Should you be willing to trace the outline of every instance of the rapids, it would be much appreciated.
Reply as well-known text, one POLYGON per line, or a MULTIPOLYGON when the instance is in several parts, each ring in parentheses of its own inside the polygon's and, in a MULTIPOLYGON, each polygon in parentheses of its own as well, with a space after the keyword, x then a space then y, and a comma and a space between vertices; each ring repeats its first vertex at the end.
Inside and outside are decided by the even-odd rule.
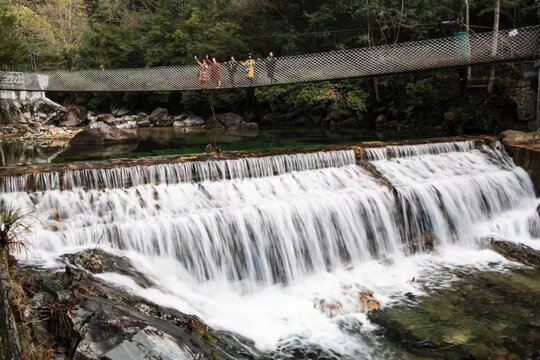
POLYGON ((421 286, 410 280, 441 274, 451 266, 466 265, 487 268, 489 263, 508 264, 499 256, 483 248, 482 236, 494 236, 539 247, 540 223, 532 182, 524 170, 515 166, 503 149, 472 142, 403 146, 392 146, 366 150, 367 159, 376 173, 356 164, 354 151, 337 151, 220 161, 210 161, 112 169, 67 171, 34 175, 37 191, 28 189, 27 176, 5 179, 0 202, 19 204, 36 215, 35 230, 31 236, 32 250, 23 260, 48 266, 58 266, 58 257, 63 254, 97 246, 113 253, 129 256, 138 271, 147 275, 156 285, 145 290, 124 275, 103 273, 104 278, 161 304, 198 315, 210 325, 234 331, 252 339, 262 350, 277 351, 293 346, 315 346, 340 358, 382 357, 388 350, 368 338, 372 327, 364 314, 358 313, 354 292, 370 287, 384 307, 398 300, 406 293, 422 293, 421 286), (338 316, 330 316, 314 308, 315 299, 338 300, 345 310, 338 316), (435 252, 422 252, 427 233, 435 239, 435 252), (344 324, 361 323, 359 333, 354 335, 344 329, 344 324), (419 253, 411 252, 411 243, 418 244, 419 253))

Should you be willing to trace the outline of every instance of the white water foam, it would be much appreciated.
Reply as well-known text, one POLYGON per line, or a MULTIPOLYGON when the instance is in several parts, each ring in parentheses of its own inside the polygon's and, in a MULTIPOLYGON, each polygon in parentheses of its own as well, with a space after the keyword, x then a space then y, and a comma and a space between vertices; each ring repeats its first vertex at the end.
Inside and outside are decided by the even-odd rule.
POLYGON ((59 255, 97 246, 132 259, 137 270, 154 282, 155 286, 145 289, 126 276, 108 273, 99 276, 160 304, 198 315, 211 326, 235 331, 254 340, 260 349, 274 351, 296 344, 313 345, 344 359, 392 357, 392 351, 361 335, 373 328, 363 314, 358 313, 357 294, 365 288, 372 289, 383 306, 388 306, 408 293, 422 294, 423 286, 442 286, 453 277, 447 271, 460 265, 491 269, 490 264, 509 265, 503 258, 490 251, 480 249, 478 238, 492 236, 529 243, 538 241, 540 221, 536 208, 540 201, 535 198, 531 181, 522 169, 515 167, 507 155, 499 150, 473 150, 469 145, 449 144, 403 150, 383 150, 400 156, 373 156, 371 163, 394 188, 385 187, 351 160, 337 167, 313 166, 298 160, 301 171, 281 171, 278 175, 227 179, 89 190, 79 188, 28 193, 14 192, 0 194, 0 201, 16 203, 36 212, 39 219, 32 241, 34 248, 29 257, 30 262, 48 261, 52 265, 59 255), (409 241, 421 241, 428 232, 436 237, 436 253, 410 255, 409 241), (333 317, 314 307, 318 299, 340 302, 343 313, 333 317), (352 334, 344 328, 358 325, 360 334, 352 334))

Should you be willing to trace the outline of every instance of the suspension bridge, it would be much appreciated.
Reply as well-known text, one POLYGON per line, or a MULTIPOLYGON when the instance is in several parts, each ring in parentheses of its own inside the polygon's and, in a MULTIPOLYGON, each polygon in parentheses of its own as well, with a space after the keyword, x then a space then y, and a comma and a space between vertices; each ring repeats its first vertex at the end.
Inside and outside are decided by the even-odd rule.
POLYGON ((230 71, 229 63, 221 63, 219 84, 209 72, 210 81, 203 83, 199 80, 200 65, 192 65, 146 68, 65 71, 59 70, 27 73, 17 72, 0 72, 0 90, 53 91, 128 92, 155 91, 194 90, 221 88, 225 89, 262 86, 387 75, 428 70, 538 59, 540 55, 540 25, 524 28, 475 34, 434 39, 380 46, 292 56, 276 57, 272 64, 264 60, 255 62, 255 76, 251 79, 247 79, 245 69, 240 60, 235 71, 230 71))

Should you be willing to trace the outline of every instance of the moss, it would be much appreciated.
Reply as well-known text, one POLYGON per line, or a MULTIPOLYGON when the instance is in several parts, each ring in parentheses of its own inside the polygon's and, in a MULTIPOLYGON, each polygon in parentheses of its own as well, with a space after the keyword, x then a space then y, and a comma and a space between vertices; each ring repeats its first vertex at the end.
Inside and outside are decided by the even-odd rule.
POLYGON ((212 335, 208 333, 203 333, 201 336, 204 341, 208 343, 215 343, 217 341, 215 337, 212 335))

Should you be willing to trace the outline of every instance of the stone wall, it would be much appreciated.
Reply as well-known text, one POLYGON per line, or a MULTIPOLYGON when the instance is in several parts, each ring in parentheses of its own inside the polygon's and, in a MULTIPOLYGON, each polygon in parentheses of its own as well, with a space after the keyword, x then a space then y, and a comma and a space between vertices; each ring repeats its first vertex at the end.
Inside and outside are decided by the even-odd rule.
POLYGON ((517 104, 518 118, 521 121, 531 121, 535 120, 536 116, 536 104, 537 100, 536 95, 536 91, 531 82, 527 80, 521 80, 517 82, 515 87, 510 89, 511 96, 517 104))

